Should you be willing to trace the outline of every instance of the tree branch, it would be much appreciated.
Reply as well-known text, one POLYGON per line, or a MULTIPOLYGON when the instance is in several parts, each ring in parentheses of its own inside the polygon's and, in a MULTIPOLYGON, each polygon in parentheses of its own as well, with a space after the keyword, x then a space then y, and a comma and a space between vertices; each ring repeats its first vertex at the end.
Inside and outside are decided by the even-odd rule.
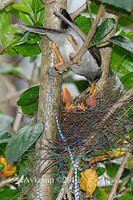
POLYGON ((0 11, 3 9, 11 3, 14 1, 12 0, 2 0, 0 3, 0 11))
POLYGON ((131 153, 130 151, 132 150, 129 148, 128 151, 125 156, 120 166, 118 171, 117 172, 116 176, 115 177, 115 181, 113 185, 110 193, 107 200, 112 200, 113 198, 114 196, 115 198, 115 195, 119 181, 122 174, 124 170, 125 166, 128 161, 130 157, 131 153))
POLYGON ((57 69, 59 73, 61 73, 71 66, 72 65, 78 63, 76 64, 80 65, 80 60, 83 55, 88 49, 90 43, 94 34, 98 24, 103 14, 105 7, 105 5, 103 4, 101 4, 96 18, 92 25, 90 30, 87 36, 83 45, 78 53, 74 56, 72 60, 68 61, 65 63, 61 65, 59 65, 55 68, 57 69))
MULTIPOLYGON (((84 4, 70 15, 72 19, 74 19, 80 14, 87 8, 87 4, 85 2, 84 4)), ((88 0, 88 3, 91 4, 91 2, 92 1, 88 0)))
POLYGON ((14 176, 16 177, 9 178, 5 180, 0 183, 0 188, 3 187, 8 184, 15 182, 19 180, 19 176, 14 176))
POLYGON ((0 104, 3 104, 21 95, 25 90, 26 89, 21 89, 23 90, 17 91, 11 95, 10 95, 7 97, 1 100, 0 99, 0 104))

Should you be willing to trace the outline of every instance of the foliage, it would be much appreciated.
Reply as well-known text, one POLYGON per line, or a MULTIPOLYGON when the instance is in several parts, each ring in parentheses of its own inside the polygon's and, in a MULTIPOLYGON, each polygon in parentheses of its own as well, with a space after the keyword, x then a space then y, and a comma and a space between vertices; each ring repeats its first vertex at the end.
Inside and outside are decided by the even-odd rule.
POLYGON ((132 10, 133 6, 133 1, 132 0, 128 0, 128 4, 126 1, 118 0, 117 1, 117 2, 114 0, 94 0, 102 3, 106 3, 106 4, 111 6, 112 8, 112 6, 126 11, 129 12, 131 12, 133 9, 132 10))
POLYGON ((25 91, 20 97, 17 103, 18 106, 21 106, 21 108, 24 114, 31 116, 34 116, 38 109, 38 105, 39 91, 39 86, 35 86, 33 87, 32 87, 25 91))
POLYGON ((37 139, 41 134, 43 130, 43 124, 41 123, 37 124, 34 124, 26 126, 18 131, 15 135, 16 136, 12 137, 10 141, 6 147, 6 150, 5 157, 8 165, 12 164, 15 161, 26 151, 35 143, 37 139))
POLYGON ((1 199, 4 200, 9 200, 9 198, 13 200, 17 200, 20 195, 20 190, 16 189, 16 190, 8 188, 3 188, 0 192, 1 199))

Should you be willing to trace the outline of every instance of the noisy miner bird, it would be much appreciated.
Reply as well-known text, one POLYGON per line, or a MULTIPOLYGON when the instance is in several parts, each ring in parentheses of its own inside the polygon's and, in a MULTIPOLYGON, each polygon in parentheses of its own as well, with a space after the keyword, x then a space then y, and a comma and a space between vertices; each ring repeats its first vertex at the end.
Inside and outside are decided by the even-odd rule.
MULTIPOLYGON (((70 60, 70 55, 71 53, 76 54, 80 49, 84 43, 86 36, 85 34, 77 25, 71 18, 67 11, 64 9, 60 8, 60 13, 58 13, 54 12, 55 16, 56 16, 62 20, 61 25, 62 28, 58 30, 45 28, 40 26, 24 25, 21 24, 17 25, 19 27, 30 32, 36 33, 41 35, 45 35, 51 42, 52 40, 52 46, 60 61, 58 64, 61 64, 65 62, 70 60)), ((101 56, 99 51, 97 47, 95 46, 93 47, 88 49, 83 55, 80 62, 80 66, 76 64, 73 64, 70 68, 74 73, 83 76, 91 83, 92 89, 91 94, 93 93, 94 85, 95 82, 100 79, 102 73, 101 66, 101 56)))

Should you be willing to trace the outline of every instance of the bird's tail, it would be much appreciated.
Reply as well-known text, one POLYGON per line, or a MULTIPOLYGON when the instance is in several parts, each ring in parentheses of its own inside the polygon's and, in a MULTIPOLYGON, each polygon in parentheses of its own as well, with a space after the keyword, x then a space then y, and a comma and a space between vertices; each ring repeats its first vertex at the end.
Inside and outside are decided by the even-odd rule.
POLYGON ((62 32, 58 30, 45 28, 41 26, 36 26, 28 25, 20 24, 16 24, 16 27, 19 28, 20 28, 27 31, 35 33, 42 35, 47 35, 47 33, 52 32, 50 33, 54 32, 52 33, 58 32, 62 32))

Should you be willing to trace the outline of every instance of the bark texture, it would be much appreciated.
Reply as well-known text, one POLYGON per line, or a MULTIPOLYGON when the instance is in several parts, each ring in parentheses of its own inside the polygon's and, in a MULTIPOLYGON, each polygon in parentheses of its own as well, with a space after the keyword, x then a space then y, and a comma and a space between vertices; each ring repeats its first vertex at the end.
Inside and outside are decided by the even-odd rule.
MULTIPOLYGON (((38 179, 34 179, 35 181, 35 186, 33 189, 32 196, 36 199, 38 195, 41 200, 51 200, 53 195, 52 190, 53 190, 53 186, 52 169, 47 170, 48 166, 52 164, 52 159, 51 161, 49 157, 46 148, 49 143, 48 141, 50 141, 52 147, 52 145, 56 139, 56 135, 58 131, 53 110, 53 104, 54 106, 56 111, 57 117, 59 117, 60 111, 61 88, 61 76, 57 74, 58 75, 54 75, 53 80, 53 101, 49 104, 47 113, 47 117, 45 127, 44 133, 43 137, 41 136, 36 143, 36 170, 35 174, 38 175, 38 167, 41 175, 40 178, 40 187, 37 183, 38 179), (39 166, 39 160, 41 157, 40 164, 40 169, 39 166)), ((46 108, 48 96, 50 85, 49 72, 50 68, 54 66, 54 62, 55 63, 59 62, 52 48, 52 43, 45 37, 43 37, 42 40, 41 46, 42 50, 41 67, 40 84, 39 99, 39 104, 37 120, 39 122, 44 122, 45 117, 47 108, 46 108)), ((66 0, 58 0, 45 5, 45 27, 48 28, 59 29, 60 27, 60 20, 52 13, 55 11, 59 12, 60 7, 67 9, 66 8, 66 0)))

